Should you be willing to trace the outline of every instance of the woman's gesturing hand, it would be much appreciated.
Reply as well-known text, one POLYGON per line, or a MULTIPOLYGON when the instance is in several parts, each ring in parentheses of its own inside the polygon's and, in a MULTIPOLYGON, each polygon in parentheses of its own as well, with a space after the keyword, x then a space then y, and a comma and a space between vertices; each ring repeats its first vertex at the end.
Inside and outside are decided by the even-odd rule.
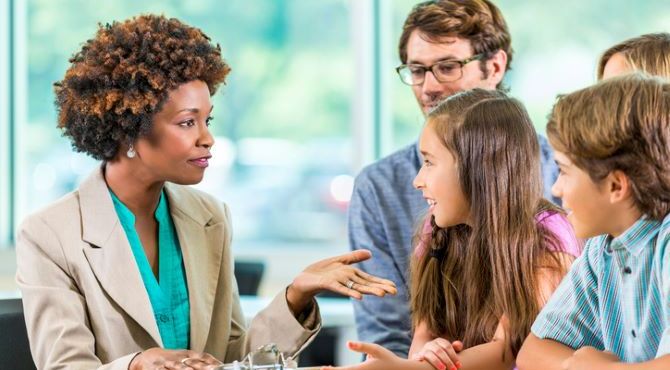
POLYGON ((367 294, 382 297, 387 294, 397 294, 397 288, 392 281, 368 274, 350 265, 372 258, 369 250, 357 250, 352 252, 319 261, 309 266, 297 276, 287 290, 287 300, 294 313, 302 312, 305 307, 317 293, 327 290, 357 299, 362 299, 363 294, 367 294))

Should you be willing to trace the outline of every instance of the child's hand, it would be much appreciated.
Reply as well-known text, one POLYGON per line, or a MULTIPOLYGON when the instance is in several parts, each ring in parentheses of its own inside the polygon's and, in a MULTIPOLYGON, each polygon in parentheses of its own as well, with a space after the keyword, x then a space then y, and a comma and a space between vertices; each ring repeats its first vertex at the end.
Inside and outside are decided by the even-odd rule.
POLYGON ((614 353, 607 351, 600 351, 592 347, 583 347, 573 353, 574 354, 563 362, 562 367, 565 370, 584 370, 599 369, 604 370, 608 369, 608 365, 612 365, 620 362, 620 360, 614 353))
POLYGON ((356 352, 362 353, 366 355, 366 361, 359 364, 343 367, 322 367, 321 370, 387 370, 391 369, 395 370, 406 369, 406 363, 408 360, 400 358, 390 351, 376 344, 359 342, 347 342, 348 348, 356 352))
POLYGON ((461 364, 457 353, 463 350, 463 344, 459 340, 452 343, 442 338, 437 338, 425 344, 423 348, 419 352, 412 356, 412 360, 427 361, 435 368, 439 370, 455 370, 461 367, 461 364))

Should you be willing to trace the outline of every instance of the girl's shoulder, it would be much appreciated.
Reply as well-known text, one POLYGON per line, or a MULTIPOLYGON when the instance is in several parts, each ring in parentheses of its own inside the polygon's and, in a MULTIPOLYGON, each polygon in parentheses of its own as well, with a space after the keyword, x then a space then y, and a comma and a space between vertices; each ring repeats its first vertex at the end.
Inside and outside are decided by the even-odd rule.
POLYGON ((552 233, 558 241, 559 245, 553 245, 549 248, 554 251, 566 253, 577 258, 582 252, 582 244, 576 236, 573 228, 566 217, 562 212, 551 210, 546 210, 537 214, 535 218, 536 222, 552 233))

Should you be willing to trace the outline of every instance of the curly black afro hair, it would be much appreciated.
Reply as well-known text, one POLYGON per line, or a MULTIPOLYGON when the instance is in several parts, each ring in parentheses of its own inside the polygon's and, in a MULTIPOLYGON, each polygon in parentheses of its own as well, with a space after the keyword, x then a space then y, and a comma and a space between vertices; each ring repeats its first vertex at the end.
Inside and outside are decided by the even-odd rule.
POLYGON ((220 46, 212 44, 209 37, 197 28, 191 27, 176 19, 153 15, 142 15, 122 22, 100 25, 95 37, 85 42, 81 50, 70 59, 71 64, 62 81, 54 83, 56 98, 55 102, 58 112, 58 127, 71 139, 73 148, 77 151, 86 153, 99 160, 109 160, 115 157, 121 145, 133 143, 138 137, 148 134, 151 128, 152 116, 160 110, 170 91, 187 82, 199 79, 208 85, 210 93, 214 94, 231 69, 222 58, 220 46))

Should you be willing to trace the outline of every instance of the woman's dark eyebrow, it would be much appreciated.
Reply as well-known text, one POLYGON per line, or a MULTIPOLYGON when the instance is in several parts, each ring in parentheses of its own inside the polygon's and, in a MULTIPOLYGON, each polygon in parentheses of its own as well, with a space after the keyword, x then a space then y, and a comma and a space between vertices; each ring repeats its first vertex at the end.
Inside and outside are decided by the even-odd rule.
MULTIPOLYGON (((183 112, 198 113, 201 111, 197 108, 185 108, 176 112, 177 114, 183 112)), ((212 105, 209 111, 211 113, 212 109, 213 111, 214 106, 212 105)))

